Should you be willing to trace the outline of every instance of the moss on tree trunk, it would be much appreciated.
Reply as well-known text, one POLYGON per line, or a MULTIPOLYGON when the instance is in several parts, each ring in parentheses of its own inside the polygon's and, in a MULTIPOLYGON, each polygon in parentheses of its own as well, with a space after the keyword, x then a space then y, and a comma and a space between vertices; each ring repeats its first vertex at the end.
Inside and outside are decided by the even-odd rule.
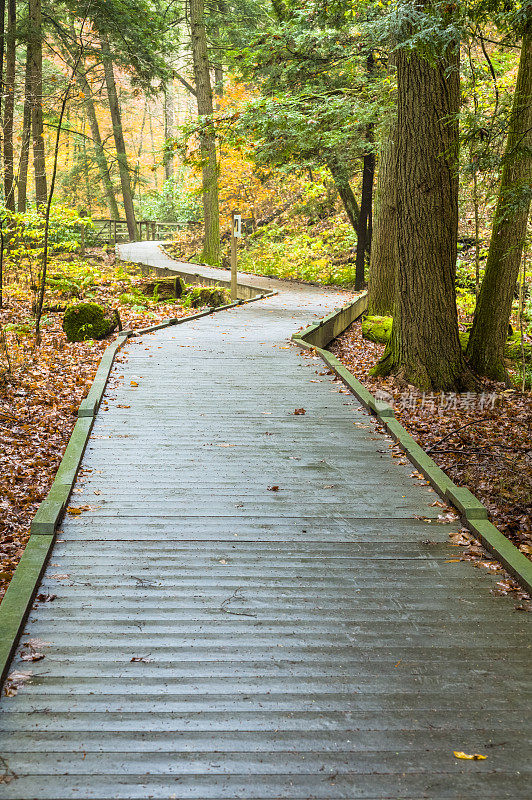
POLYGON ((375 369, 374 374, 395 374, 405 382, 427 390, 460 390, 473 387, 474 381, 466 366, 460 347, 454 285, 457 251, 458 203, 458 159, 459 61, 458 47, 453 47, 435 63, 430 63, 415 52, 399 51, 397 56, 398 102, 396 169, 398 226, 397 231, 397 290, 391 339, 384 356, 375 369))
POLYGON ((466 355, 472 367, 480 373, 496 380, 509 380, 504 363, 505 348, 512 305, 522 255, 530 209, 530 193, 532 181, 532 11, 529 11, 529 18, 523 41, 503 166, 500 190, 493 225, 485 273, 477 303, 466 355))

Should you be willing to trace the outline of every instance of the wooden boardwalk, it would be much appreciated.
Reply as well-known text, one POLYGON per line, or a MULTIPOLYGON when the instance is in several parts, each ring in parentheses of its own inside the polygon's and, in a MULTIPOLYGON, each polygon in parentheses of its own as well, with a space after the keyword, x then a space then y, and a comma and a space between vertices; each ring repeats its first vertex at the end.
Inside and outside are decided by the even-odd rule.
MULTIPOLYGON (((467 563, 456 563, 457 551, 447 543, 450 526, 438 523, 434 492, 411 477, 412 467, 390 457, 387 438, 376 434, 372 420, 315 359, 288 343, 290 333, 343 302, 334 292, 284 284, 278 296, 130 341, 116 365, 71 504, 91 508, 65 520, 40 592, 58 595, 53 602, 37 603, 22 638, 25 653, 31 646, 46 656, 33 664, 16 657, 11 670, 32 674, 17 695, 0 701, 0 798, 7 800, 171 800, 375 799, 530 798, 529 617, 515 611, 513 601, 490 594, 496 579, 467 563), (486 755, 483 761, 456 760, 453 750, 486 755)), ((147 261, 160 258, 152 242, 126 248, 128 257, 147 261)))

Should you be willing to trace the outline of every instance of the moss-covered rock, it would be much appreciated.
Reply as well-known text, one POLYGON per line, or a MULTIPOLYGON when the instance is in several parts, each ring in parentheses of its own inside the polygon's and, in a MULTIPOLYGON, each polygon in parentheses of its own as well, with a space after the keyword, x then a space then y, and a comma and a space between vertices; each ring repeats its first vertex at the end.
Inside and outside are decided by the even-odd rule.
POLYGON ((120 326, 120 319, 118 311, 107 308, 96 303, 87 302, 70 305, 66 310, 63 319, 63 329, 67 337, 68 341, 75 342, 91 339, 103 339, 120 326))
POLYGON ((377 343, 386 344, 390 338, 393 320, 393 318, 385 316, 368 316, 362 319, 362 333, 365 338, 377 343))
POLYGON ((188 293, 187 298, 191 307, 195 308, 199 308, 207 306, 212 307, 216 307, 230 303, 230 296, 228 291, 219 287, 204 287, 196 286, 188 293))

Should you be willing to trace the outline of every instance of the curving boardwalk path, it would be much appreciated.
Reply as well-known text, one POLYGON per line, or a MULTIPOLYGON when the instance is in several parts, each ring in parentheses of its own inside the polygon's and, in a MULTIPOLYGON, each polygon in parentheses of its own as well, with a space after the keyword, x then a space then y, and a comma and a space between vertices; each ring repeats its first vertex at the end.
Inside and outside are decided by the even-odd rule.
MULTIPOLYGON (((280 295, 130 341, 113 371, 104 406, 97 419, 72 503, 92 508, 65 521, 40 591, 58 596, 53 602, 35 604, 22 640, 46 655, 34 664, 16 658, 12 670, 32 674, 16 696, 0 701, 0 798, 7 800, 98 800, 139 799, 217 800, 442 798, 531 798, 529 728, 526 691, 531 659, 528 615, 514 611, 513 601, 490 594, 496 579, 467 563, 455 563, 456 549, 447 544, 449 525, 436 523, 435 493, 411 477, 412 467, 390 457, 387 438, 375 434, 372 420, 315 359, 287 343, 291 332, 344 302, 339 293, 280 283, 280 295), (453 749, 488 756, 482 761, 457 760, 453 749)), ((164 265, 165 258, 152 242, 123 247, 124 257, 164 265)))

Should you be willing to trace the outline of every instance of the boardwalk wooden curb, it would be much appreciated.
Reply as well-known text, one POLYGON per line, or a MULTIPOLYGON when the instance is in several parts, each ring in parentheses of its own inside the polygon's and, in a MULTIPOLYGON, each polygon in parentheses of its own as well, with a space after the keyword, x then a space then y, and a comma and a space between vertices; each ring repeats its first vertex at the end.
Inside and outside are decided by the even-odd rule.
POLYGON ((392 406, 372 395, 334 355, 324 348, 364 313, 367 307, 367 294, 364 294, 326 317, 292 336, 293 342, 302 348, 315 351, 367 409, 378 417, 394 440, 399 444, 409 459, 427 479, 438 493, 458 510, 466 525, 483 544, 506 568, 517 581, 528 590, 532 592, 532 562, 500 531, 489 521, 486 507, 466 488, 457 486, 435 463, 431 458, 406 430, 395 417, 392 406))
POLYGON ((0 685, 4 681, 21 632, 32 605, 36 592, 54 542, 54 535, 31 536, 0 606, 0 685))
POLYGON ((30 526, 30 536, 22 557, 14 573, 5 595, 0 604, 0 686, 6 678, 10 663, 33 602, 54 543, 57 528, 63 516, 89 439, 93 424, 101 403, 116 354, 129 338, 198 319, 208 315, 276 295, 274 290, 231 304, 209 309, 186 317, 169 319, 162 323, 137 331, 123 330, 103 353, 94 379, 86 398, 81 403, 78 412, 78 417, 49 493, 39 506, 30 526))

